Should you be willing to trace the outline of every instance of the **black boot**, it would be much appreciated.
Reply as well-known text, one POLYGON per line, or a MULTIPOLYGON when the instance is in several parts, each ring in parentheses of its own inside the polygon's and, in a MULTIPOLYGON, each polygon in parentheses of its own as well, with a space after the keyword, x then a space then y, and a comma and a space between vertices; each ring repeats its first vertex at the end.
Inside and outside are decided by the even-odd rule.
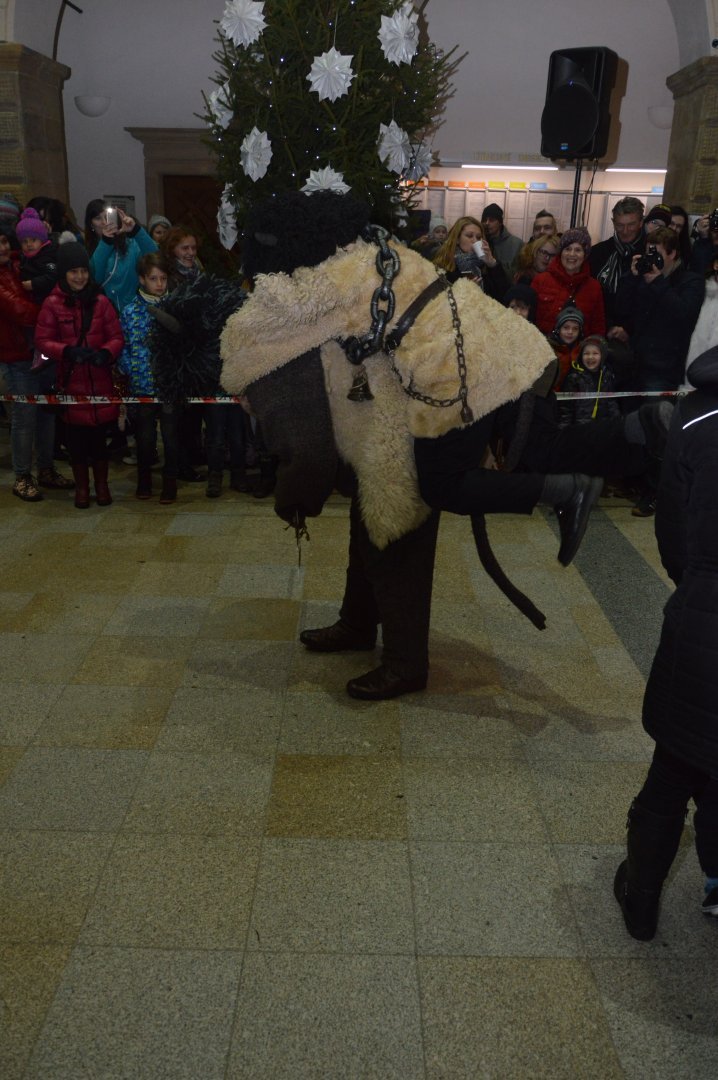
POLYGON ((206 496, 209 498, 216 498, 221 495, 223 476, 222 472, 216 472, 210 471, 208 475, 208 479, 206 491, 206 496))
POLYGON ((627 858, 618 868, 614 882, 614 894, 621 908, 628 933, 637 940, 651 940, 656 934, 661 890, 679 847, 684 823, 684 815, 663 816, 648 810, 634 799, 628 814, 627 858))
POLYGON ((142 500, 146 500, 152 497, 152 476, 151 469, 146 467, 138 468, 137 477, 136 498, 142 500))
POLYGON ((174 477, 163 476, 162 485, 159 501, 161 505, 168 505, 174 503, 177 497, 177 479, 174 477))
POLYGON ((245 468, 231 469, 230 480, 230 485, 233 490, 242 493, 249 493, 252 489, 247 476, 245 468))
POLYGON ((274 460, 268 456, 263 455, 260 459, 260 475, 252 493, 255 498, 262 499, 267 497, 273 492, 276 485, 276 466, 274 460))

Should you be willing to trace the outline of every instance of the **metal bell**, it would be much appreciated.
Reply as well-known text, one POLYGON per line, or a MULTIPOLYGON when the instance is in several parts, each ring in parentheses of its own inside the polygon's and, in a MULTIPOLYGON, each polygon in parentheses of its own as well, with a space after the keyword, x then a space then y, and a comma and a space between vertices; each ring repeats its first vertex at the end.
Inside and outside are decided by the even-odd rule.
POLYGON ((353 379, 352 385, 347 396, 348 400, 355 402, 361 402, 373 400, 373 395, 370 389, 367 373, 363 362, 357 369, 353 379))

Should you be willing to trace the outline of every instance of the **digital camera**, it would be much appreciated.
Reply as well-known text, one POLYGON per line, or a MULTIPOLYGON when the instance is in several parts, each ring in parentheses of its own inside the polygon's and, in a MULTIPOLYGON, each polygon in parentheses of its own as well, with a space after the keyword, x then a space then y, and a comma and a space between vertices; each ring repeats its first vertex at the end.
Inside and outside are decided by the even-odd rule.
POLYGON ((638 274, 644 274, 649 273, 654 269, 662 270, 664 263, 663 256, 659 253, 654 245, 649 245, 646 250, 645 254, 639 258, 636 264, 636 270, 638 274))

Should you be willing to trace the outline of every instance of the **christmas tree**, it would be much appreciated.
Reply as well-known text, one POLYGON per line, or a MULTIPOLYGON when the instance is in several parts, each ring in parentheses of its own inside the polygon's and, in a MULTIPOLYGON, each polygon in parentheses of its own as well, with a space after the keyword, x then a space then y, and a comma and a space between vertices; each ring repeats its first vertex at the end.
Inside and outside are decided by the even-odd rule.
POLYGON ((205 118, 210 128, 209 142, 218 158, 218 177, 225 183, 224 217, 241 225, 248 205, 282 190, 348 190, 371 205, 373 221, 394 229, 405 207, 398 191, 428 172, 432 159, 431 140, 458 61, 454 50, 444 55, 430 43, 422 12, 404 0, 228 0, 219 23, 216 90, 206 98, 205 118))

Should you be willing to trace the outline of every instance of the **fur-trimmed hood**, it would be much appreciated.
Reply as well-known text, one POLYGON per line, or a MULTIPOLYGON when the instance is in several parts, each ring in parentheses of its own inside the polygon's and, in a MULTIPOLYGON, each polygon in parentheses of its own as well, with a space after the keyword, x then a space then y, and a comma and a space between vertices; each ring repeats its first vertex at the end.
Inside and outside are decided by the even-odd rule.
MULTIPOLYGON (((290 276, 281 273, 259 277, 252 297, 228 320, 221 338, 222 383, 229 392, 240 393, 254 381, 297 356, 332 339, 363 335, 370 327, 370 300, 380 280, 375 266, 377 247, 360 240, 313 268, 300 268, 290 276)), ((523 319, 486 296, 472 281, 460 279, 453 287, 459 314, 467 366, 468 402, 477 419, 530 388, 554 356, 542 335, 523 319)), ((403 385, 438 400, 456 398, 460 386, 453 317, 446 292, 427 304, 395 353, 395 364, 403 385)), ((412 250, 396 246, 402 266, 393 284, 396 298, 396 319, 437 275, 433 265, 412 250)), ((415 437, 436 437, 462 424, 459 403, 447 408, 432 407, 407 396, 409 430, 415 437)))

